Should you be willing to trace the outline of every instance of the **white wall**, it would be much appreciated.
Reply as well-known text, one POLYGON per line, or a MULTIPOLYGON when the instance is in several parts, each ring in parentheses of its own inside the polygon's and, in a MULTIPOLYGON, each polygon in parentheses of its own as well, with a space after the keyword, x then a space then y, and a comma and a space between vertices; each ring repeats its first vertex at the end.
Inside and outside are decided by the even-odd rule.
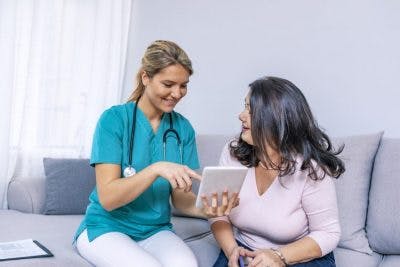
MULTIPOLYGON (((133 80, 143 52, 147 45, 156 39, 174 40, 186 50, 193 61, 195 73, 191 79, 189 93, 177 109, 190 119, 198 133, 235 133, 239 128, 237 114, 242 108, 248 83, 264 75, 274 75, 290 79, 304 92, 319 123, 332 136, 368 133, 385 130, 385 136, 400 137, 400 107, 399 103, 400 93, 400 0, 363 0, 341 1, 302 0, 294 1, 280 0, 256 1, 208 0, 196 1, 174 0, 140 0, 134 2, 129 67, 125 78, 133 80)), ((129 95, 131 88, 129 84, 125 89, 125 96, 129 95)))

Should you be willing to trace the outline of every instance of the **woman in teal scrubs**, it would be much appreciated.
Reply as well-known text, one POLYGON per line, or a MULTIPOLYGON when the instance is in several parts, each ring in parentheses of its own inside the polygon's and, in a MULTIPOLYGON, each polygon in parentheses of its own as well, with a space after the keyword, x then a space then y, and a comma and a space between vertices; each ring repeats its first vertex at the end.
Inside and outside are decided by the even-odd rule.
MULTIPOLYGON (((82 256, 96 266, 139 266, 154 267, 158 266, 185 267, 197 266, 195 256, 182 240, 173 233, 170 218, 170 195, 174 206, 187 214, 204 217, 211 213, 194 207, 195 196, 191 191, 192 179, 202 179, 194 170, 199 167, 194 130, 187 119, 173 110, 176 104, 186 95, 189 77, 193 72, 191 62, 186 53, 175 43, 168 41, 156 41, 148 47, 142 60, 142 65, 137 75, 137 86, 126 104, 111 107, 102 114, 97 124, 93 139, 91 165, 95 167, 96 177, 96 187, 90 195, 90 202, 84 218, 75 235, 76 247, 82 256), (136 171, 123 178, 124 170, 131 165, 136 171), (164 136, 165 132, 172 127, 177 135, 170 131, 164 136), (182 146, 177 144, 179 138, 182 146)), ((237 201, 235 196, 229 199, 230 208, 237 201)))

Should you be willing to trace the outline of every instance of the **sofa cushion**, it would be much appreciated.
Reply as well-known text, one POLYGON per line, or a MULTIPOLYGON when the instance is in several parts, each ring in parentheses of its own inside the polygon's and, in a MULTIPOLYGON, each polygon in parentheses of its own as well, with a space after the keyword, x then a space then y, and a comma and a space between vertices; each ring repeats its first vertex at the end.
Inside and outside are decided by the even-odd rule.
POLYGON ((211 233, 210 231, 210 227, 208 221, 204 219, 200 219, 184 217, 179 217, 175 216, 170 218, 173 225, 173 228, 176 234, 186 242, 199 239, 211 233))
POLYGON ((342 176, 335 180, 338 202, 341 230, 342 232, 340 241, 338 246, 360 252, 371 254, 372 252, 368 242, 365 229, 367 212, 368 198, 368 194, 370 186, 370 179, 375 156, 378 148, 382 133, 375 134, 355 136, 333 139, 335 146, 345 143, 345 148, 339 157, 345 162, 346 170, 342 176))
POLYGON ((380 267, 399 267, 400 265, 400 255, 385 255, 383 259, 383 260, 379 266, 380 267))
POLYGON ((379 254, 374 252, 370 255, 368 254, 362 253, 352 250, 340 248, 336 248, 334 251, 335 260, 336 266, 341 267, 360 267, 358 266, 367 267, 377 267, 377 266, 381 267, 380 263, 382 260, 382 256, 379 254))
POLYGON ((72 244, 74 234, 84 215, 68 215, 50 216, 39 214, 34 214, 24 213, 12 210, 0 210, 0 242, 4 242, 25 239, 33 239, 37 240, 50 250, 54 255, 54 257, 14 260, 1 262, 0 266, 5 267, 23 267, 27 266, 54 267, 61 267, 65 266, 69 267, 92 266, 89 262, 82 258, 74 248, 72 244))
POLYGON ((400 211, 399 207, 400 199, 400 194, 398 193, 400 186, 400 139, 388 139, 384 138, 377 153, 371 183, 371 187, 369 197, 369 204, 367 222, 367 233, 370 244, 374 251, 384 254, 400 254, 400 211))
POLYGON ((88 159, 66 159, 44 158, 43 161, 46 178, 45 184, 46 192, 43 214, 84 214, 87 206, 89 202, 88 198, 95 185, 95 176, 94 169, 90 167, 88 159))

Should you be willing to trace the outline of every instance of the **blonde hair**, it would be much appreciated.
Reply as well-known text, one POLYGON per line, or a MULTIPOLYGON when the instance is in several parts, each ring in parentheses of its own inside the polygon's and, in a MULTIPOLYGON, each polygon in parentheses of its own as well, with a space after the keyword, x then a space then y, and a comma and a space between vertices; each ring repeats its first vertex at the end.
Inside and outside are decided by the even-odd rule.
POLYGON ((127 101, 137 101, 139 97, 144 93, 145 87, 142 81, 142 73, 145 72, 149 78, 153 77, 163 69, 167 67, 172 65, 179 64, 183 67, 188 71, 189 75, 193 75, 192 63, 185 51, 179 47, 176 43, 169 41, 161 40, 157 40, 152 43, 146 50, 141 62, 142 64, 139 70, 136 75, 136 87, 130 96, 127 101))

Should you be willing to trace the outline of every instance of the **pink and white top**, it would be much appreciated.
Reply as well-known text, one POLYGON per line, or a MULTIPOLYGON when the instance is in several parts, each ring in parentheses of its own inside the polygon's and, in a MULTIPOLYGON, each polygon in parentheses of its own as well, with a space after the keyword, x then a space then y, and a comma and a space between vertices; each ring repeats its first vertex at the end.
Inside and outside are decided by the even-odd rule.
MULTIPOLYGON (((316 241, 320 247, 323 255, 330 253, 338 244, 340 236, 340 227, 338 217, 337 199, 333 179, 327 175, 323 180, 314 181, 308 177, 308 171, 302 171, 298 168, 294 174, 275 179, 268 189, 260 196, 256 184, 255 167, 249 169, 239 194, 240 204, 232 210, 229 216, 218 217, 210 220, 210 224, 221 219, 230 223, 236 228, 235 238, 253 249, 277 248, 285 245, 307 236, 316 241)), ((220 165, 225 166, 242 166, 240 162, 231 156, 227 144, 221 154, 220 165)), ((300 157, 297 163, 301 163, 300 157)))

